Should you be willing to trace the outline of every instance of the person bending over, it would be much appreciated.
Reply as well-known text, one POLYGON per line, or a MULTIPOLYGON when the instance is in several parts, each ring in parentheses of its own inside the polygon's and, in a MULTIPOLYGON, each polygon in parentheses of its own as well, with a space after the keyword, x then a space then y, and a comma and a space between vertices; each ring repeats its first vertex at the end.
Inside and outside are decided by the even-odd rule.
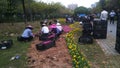
POLYGON ((25 29, 22 34, 18 39, 18 41, 31 41, 33 38, 34 37, 32 32, 33 28, 31 25, 28 25, 25 29))

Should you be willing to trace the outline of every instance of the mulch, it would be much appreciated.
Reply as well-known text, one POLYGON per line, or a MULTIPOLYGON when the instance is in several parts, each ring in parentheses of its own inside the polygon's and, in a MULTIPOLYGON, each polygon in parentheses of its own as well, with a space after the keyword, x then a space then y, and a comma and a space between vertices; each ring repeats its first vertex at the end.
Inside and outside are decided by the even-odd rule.
POLYGON ((56 40, 56 46, 54 47, 52 47, 48 49, 43 51, 39 51, 37 50, 35 45, 41 42, 39 40, 37 37, 34 39, 34 41, 32 41, 30 48, 29 48, 27 56, 28 56, 28 62, 27 60, 28 66, 30 68, 72 68, 72 60, 67 47, 65 39, 65 34, 67 33, 63 33, 60 37, 60 38, 56 40))

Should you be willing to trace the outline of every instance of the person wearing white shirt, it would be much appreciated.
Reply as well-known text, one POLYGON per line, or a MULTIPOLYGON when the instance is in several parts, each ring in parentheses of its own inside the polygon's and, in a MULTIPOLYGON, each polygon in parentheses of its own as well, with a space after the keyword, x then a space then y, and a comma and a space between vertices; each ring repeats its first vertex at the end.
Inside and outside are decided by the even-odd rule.
POLYGON ((47 38, 49 34, 49 28, 45 25, 47 24, 42 24, 41 33, 40 31, 41 35, 39 36, 39 40, 45 40, 43 41, 47 40, 47 38))
POLYGON ((46 36, 46 38, 49 34, 49 28, 45 25, 47 24, 42 24, 43 26, 41 29, 41 36, 45 36, 44 37, 46 36))
POLYGON ((47 24, 43 24, 43 26, 41 30, 42 34, 48 34, 49 32, 49 28, 45 25, 47 24))
POLYGON ((57 23, 56 26, 56 28, 60 30, 61 32, 63 29, 60 23, 57 23))
POLYGON ((103 12, 102 10, 100 17, 101 23, 103 23, 107 25, 108 16, 108 12, 103 8, 103 12))
POLYGON ((63 28, 60 23, 58 23, 56 24, 57 32, 57 33, 58 38, 61 34, 63 30, 63 28))
POLYGON ((104 9, 103 10, 101 13, 100 19, 106 21, 107 21, 108 16, 108 12, 104 9))
POLYGON ((110 24, 113 23, 114 25, 114 20, 116 13, 115 14, 114 10, 112 10, 109 15, 110 15, 110 24))

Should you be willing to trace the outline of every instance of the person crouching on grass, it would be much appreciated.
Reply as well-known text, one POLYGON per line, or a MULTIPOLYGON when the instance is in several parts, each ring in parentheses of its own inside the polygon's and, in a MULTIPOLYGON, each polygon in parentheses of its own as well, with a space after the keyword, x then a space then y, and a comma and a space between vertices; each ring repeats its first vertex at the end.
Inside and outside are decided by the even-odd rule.
POLYGON ((21 36, 16 39, 19 41, 29 41, 33 40, 34 35, 33 34, 32 32, 33 28, 31 25, 28 25, 23 32, 21 36))

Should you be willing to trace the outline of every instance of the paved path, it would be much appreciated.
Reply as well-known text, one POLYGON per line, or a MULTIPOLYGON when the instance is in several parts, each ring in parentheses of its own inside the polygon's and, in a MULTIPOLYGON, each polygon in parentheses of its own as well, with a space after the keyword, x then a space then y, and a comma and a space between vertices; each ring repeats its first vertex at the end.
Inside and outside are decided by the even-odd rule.
POLYGON ((120 68, 120 54, 115 50, 116 36, 116 26, 117 26, 115 21, 115 24, 109 24, 108 22, 107 35, 107 39, 97 39, 97 41, 100 46, 104 52, 107 58, 108 57, 110 58, 106 61, 107 63, 105 66, 105 68, 120 68))
POLYGON ((108 22, 107 35, 107 39, 96 39, 96 40, 106 55, 119 55, 119 53, 115 50, 115 46, 116 36, 116 21, 115 24, 109 24, 108 22))
MULTIPOLYGON (((116 29, 117 23, 116 25, 117 22, 115 20, 115 24, 110 24, 108 23, 107 33, 111 36, 115 38, 116 38, 116 29)), ((109 22, 109 21, 108 20, 108 22, 109 22)))

